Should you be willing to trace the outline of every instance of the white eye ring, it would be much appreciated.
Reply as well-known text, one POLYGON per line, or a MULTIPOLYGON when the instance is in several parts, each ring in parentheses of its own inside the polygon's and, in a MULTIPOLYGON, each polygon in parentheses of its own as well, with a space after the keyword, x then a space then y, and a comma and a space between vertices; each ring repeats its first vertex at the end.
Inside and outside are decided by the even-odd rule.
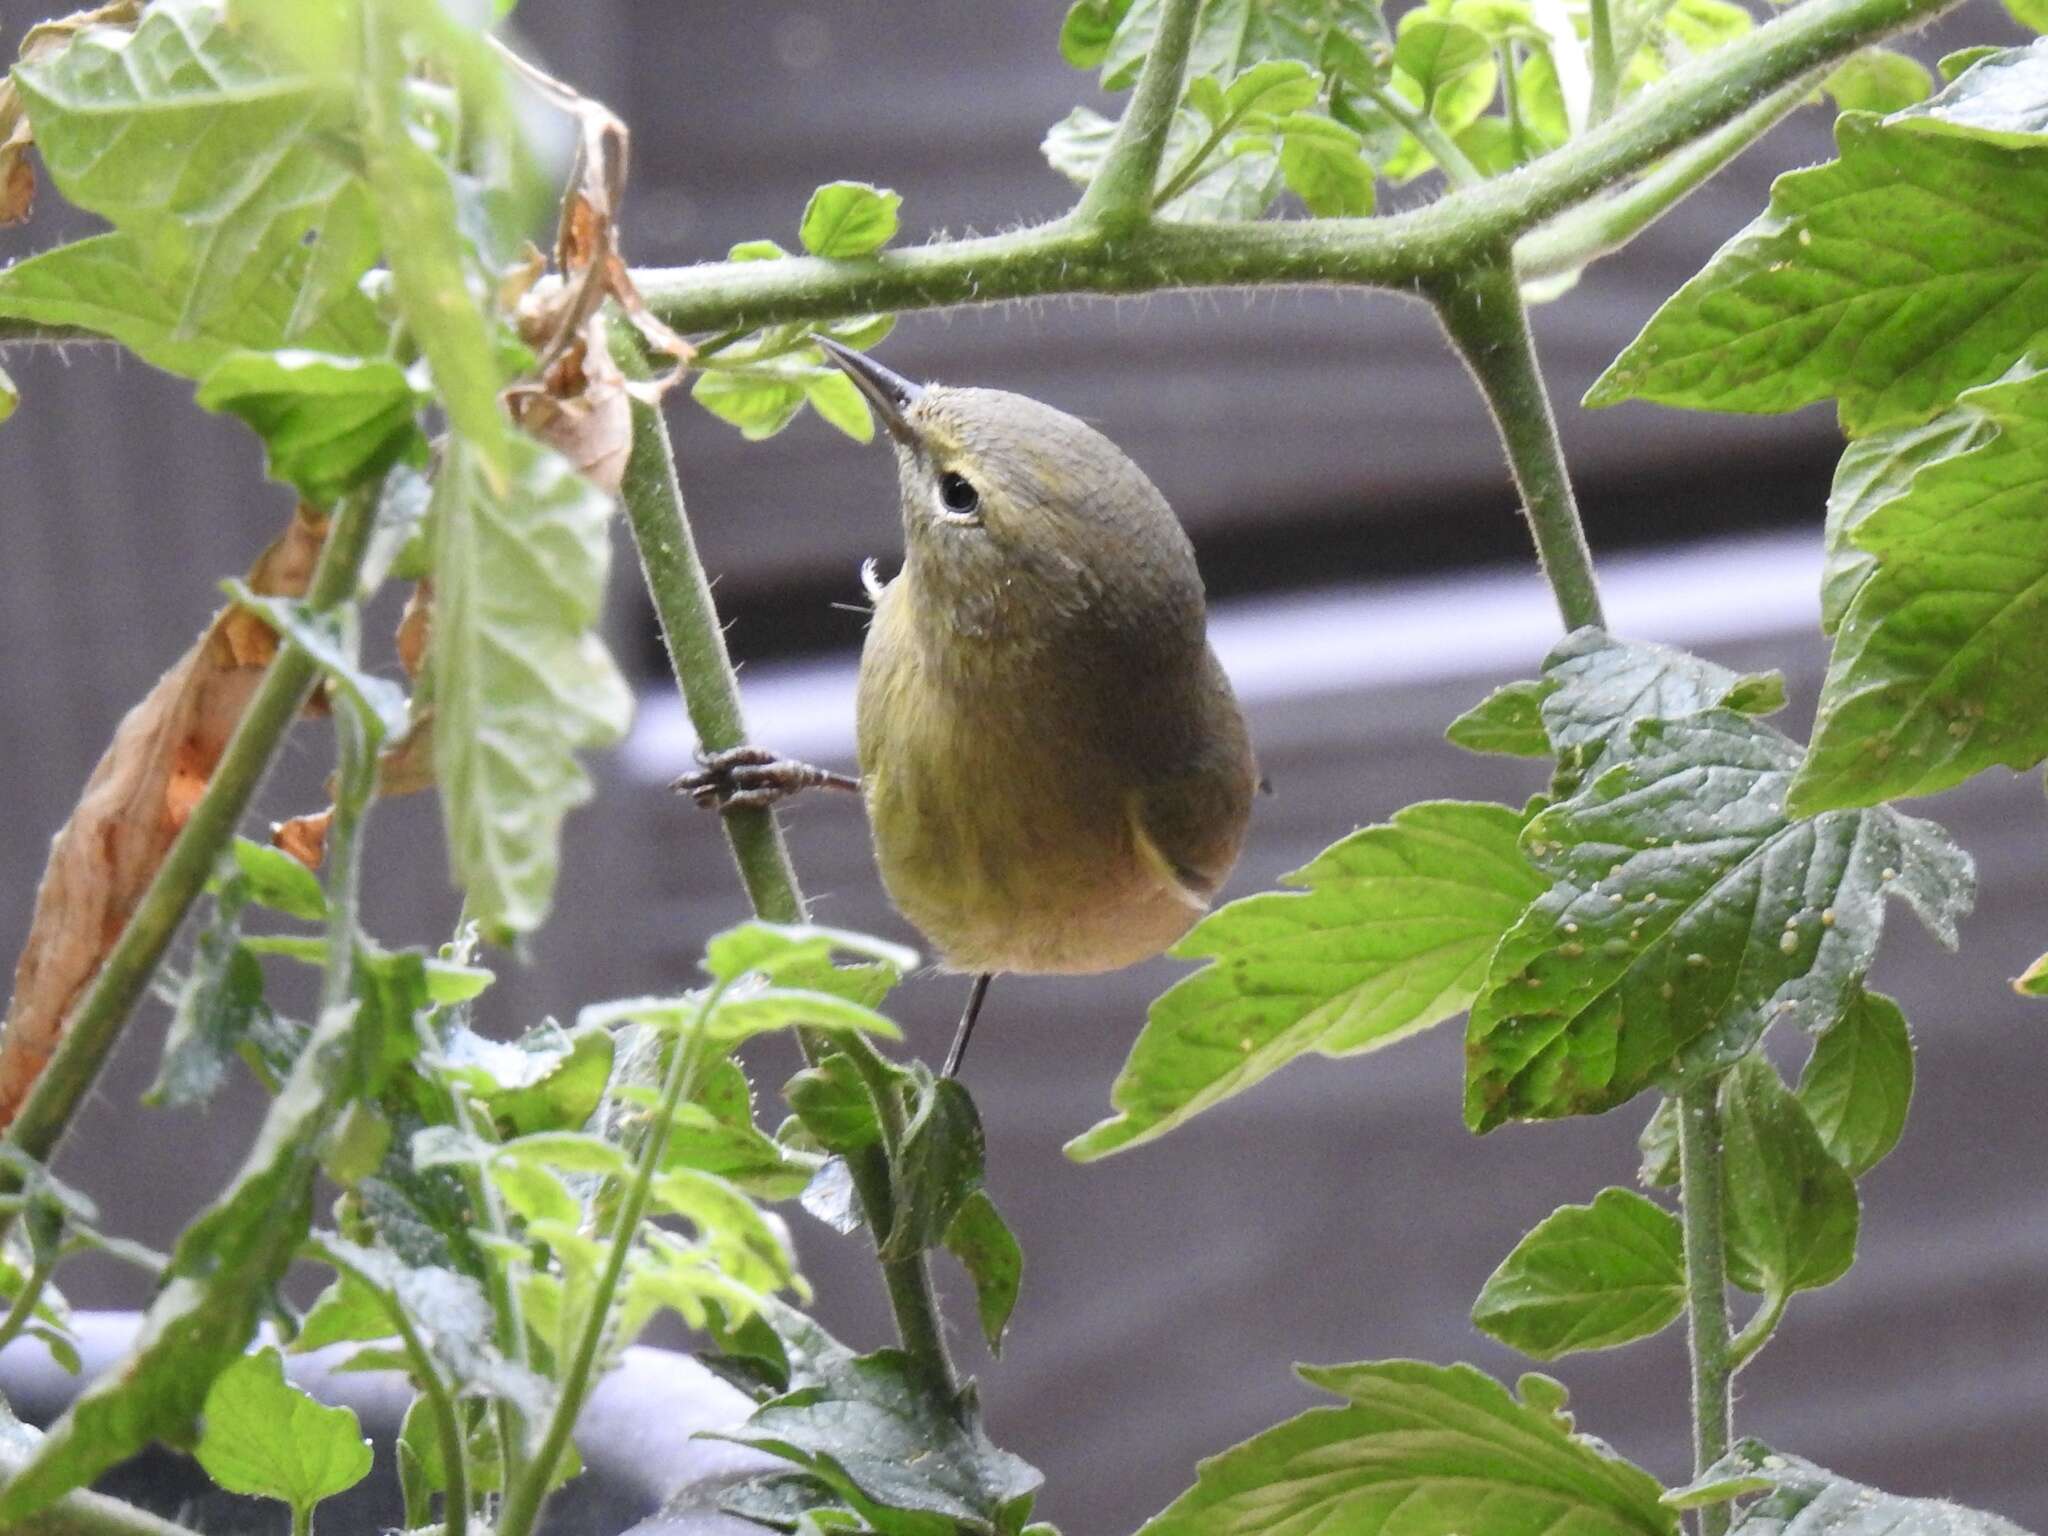
POLYGON ((965 476, 953 471, 946 471, 940 475, 938 482, 938 497, 943 515, 950 520, 965 524, 979 523, 980 519, 981 499, 978 490, 965 476))

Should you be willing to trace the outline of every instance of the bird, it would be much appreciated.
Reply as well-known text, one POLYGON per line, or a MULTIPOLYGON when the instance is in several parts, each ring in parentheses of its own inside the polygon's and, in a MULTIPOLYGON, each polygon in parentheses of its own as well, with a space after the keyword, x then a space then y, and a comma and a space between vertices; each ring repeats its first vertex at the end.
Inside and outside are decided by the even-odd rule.
POLYGON ((1207 636, 1205 591, 1190 541, 1166 500, 1134 462, 1093 426, 1041 402, 1004 390, 917 384, 822 334, 815 341, 863 394, 896 449, 905 555, 897 575, 883 583, 870 561, 862 571, 872 608, 856 685, 857 778, 790 761, 754 745, 706 755, 676 785, 707 807, 761 808, 810 787, 858 790, 865 802, 879 874, 891 902, 936 952, 942 968, 974 977, 943 1073, 956 1077, 994 975, 1113 971, 1164 952, 1206 912, 1242 851, 1259 774, 1242 710, 1207 636))

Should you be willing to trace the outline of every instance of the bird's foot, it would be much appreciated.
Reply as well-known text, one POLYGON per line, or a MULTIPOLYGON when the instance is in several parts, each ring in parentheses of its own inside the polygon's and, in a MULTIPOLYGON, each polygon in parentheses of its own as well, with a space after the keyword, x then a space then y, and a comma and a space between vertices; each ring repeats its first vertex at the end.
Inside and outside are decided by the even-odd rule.
POLYGON ((688 794, 699 808, 724 811, 766 809, 809 788, 823 788, 858 791, 859 779, 781 757, 772 750, 754 746, 741 746, 723 751, 697 754, 699 770, 678 777, 670 786, 675 792, 688 794))

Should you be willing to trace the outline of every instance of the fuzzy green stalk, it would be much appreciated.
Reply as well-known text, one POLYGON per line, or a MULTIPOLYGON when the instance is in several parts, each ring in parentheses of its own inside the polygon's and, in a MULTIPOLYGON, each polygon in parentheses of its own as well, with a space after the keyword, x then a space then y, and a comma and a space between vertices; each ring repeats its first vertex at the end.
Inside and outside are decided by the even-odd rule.
POLYGON ((1491 410, 1516 483, 1544 573, 1551 586, 1566 630, 1604 623, 1597 585, 1545 386, 1538 367, 1524 307, 1512 267, 1503 252, 1501 258, 1446 282, 1431 293, 1448 336, 1472 373, 1491 410))
POLYGON ((557 1464, 565 1452, 595 1376, 597 1361, 612 1320, 612 1308, 641 1222, 646 1215, 653 1181, 660 1166, 676 1112, 691 1094, 708 1020, 725 993, 723 981, 709 991, 687 1033, 675 1042, 662 1086, 660 1104, 646 1134, 607 1239, 605 1264, 592 1293, 587 1314, 540 1448, 521 1479, 509 1486, 494 1531, 496 1536, 529 1536, 542 1510, 557 1464))
MULTIPOLYGON (((1733 1439, 1731 1385, 1734 1363, 1729 1335, 1726 1286, 1723 1148, 1715 1079, 1689 1084, 1678 1097, 1680 1172, 1696 1476, 1725 1456, 1733 1439)), ((1731 1521, 1728 1505, 1721 1503, 1702 1507, 1697 1513, 1699 1536, 1726 1536, 1731 1521)))
POLYGON ((1186 66, 1201 0, 1163 0, 1153 42, 1103 162, 1071 214, 1078 226, 1119 235, 1145 223, 1155 206, 1154 190, 1166 143, 1181 96, 1186 66))

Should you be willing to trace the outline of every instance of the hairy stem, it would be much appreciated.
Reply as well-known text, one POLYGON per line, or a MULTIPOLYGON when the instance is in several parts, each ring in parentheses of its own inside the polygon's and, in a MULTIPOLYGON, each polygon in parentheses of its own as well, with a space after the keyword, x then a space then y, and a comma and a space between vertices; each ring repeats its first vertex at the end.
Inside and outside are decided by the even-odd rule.
MULTIPOLYGON (((203 888, 292 723, 310 695, 319 671, 313 659, 285 638, 244 713, 204 793, 171 846, 85 996, 65 1026, 59 1044, 8 1131, 8 1141, 40 1162, 48 1159, 90 1089, 189 908, 203 888)), ((373 484, 352 493, 338 506, 309 586, 307 601, 317 611, 330 610, 353 599, 381 489, 373 484)), ((19 1172, 0 1165, 0 1193, 21 1188, 19 1172)))
POLYGON ((1490 406, 1520 494, 1541 562, 1567 630, 1604 622, 1593 568, 1514 273, 1505 259, 1475 268, 1444 283, 1431 294, 1448 335, 1473 374, 1490 406))
MULTIPOLYGON (((713 751, 741 745, 746 739, 735 673, 684 508, 667 427, 657 408, 634 402, 632 448, 621 486, 621 497, 678 684, 702 748, 713 751)), ((787 849, 772 811, 728 811, 720 817, 747 893, 757 915, 774 922, 803 922, 805 905, 787 849)), ((937 1388, 950 1392, 953 1382, 937 1305, 925 1258, 883 1261, 884 1282, 901 1343, 937 1388)), ((890 1206, 890 1174, 885 1150, 872 1146, 849 1156, 849 1171, 878 1241, 886 1230, 890 1206)), ((628 373, 645 373, 645 361, 623 341, 615 353, 628 373)), ((825 1042, 802 1034, 805 1057, 814 1064, 824 1054, 825 1042)))
POLYGON ((1103 163, 1071 215, 1077 225, 1117 235, 1146 222, 1154 206, 1154 188, 1178 101, 1201 0, 1163 0, 1153 44, 1141 68, 1133 93, 1103 163))
POLYGON ((1366 95, 1413 136, 1430 154, 1451 184, 1458 187, 1475 185, 1484 180, 1480 172, 1437 122, 1427 108, 1417 108, 1390 87, 1376 84, 1367 88, 1366 95))
MULTIPOLYGON (((1925 23, 1962 0, 1806 0, 1729 45, 1691 61, 1598 126, 1516 174, 1466 186, 1426 207, 1385 217, 1200 224, 1136 221, 1106 241, 1103 229, 1076 216, 1016 232, 885 252, 855 263, 808 257, 637 270, 633 278, 654 311, 677 330, 715 332, 874 313, 972 305, 1054 295, 1129 295, 1169 289, 1277 284, 1367 286, 1411 290, 1630 178, 1745 112, 1747 105, 1890 34, 1925 23)), ((12 308, 0 282, 0 345, 104 340, 73 325, 42 323, 12 308)), ((1135 99, 1119 138, 1137 136, 1135 99)), ((1100 174, 1090 188, 1099 201, 1111 196, 1100 174)))
POLYGON ((1597 125, 1607 120, 1613 113, 1618 94, 1620 62, 1616 57, 1609 0, 1590 0, 1589 12, 1591 85, 1588 112, 1588 125, 1597 125))
POLYGON ((692 1091, 707 1021, 725 994, 723 982, 709 991, 688 1032, 674 1043, 663 1084, 659 1108, 645 1137, 607 1239, 605 1265, 594 1288, 576 1347, 538 1452, 521 1480, 509 1487, 493 1536, 529 1536, 542 1508, 556 1465, 566 1448, 589 1391, 623 1273, 647 1209, 654 1177, 661 1163, 676 1112, 692 1091))
POLYGON ((56 1267, 57 1257, 56 1253, 44 1253, 37 1257, 28 1276, 0 1328, 0 1350, 16 1338, 33 1318, 35 1309, 56 1267))
POLYGON ((1709 135, 1679 151, 1627 189, 1574 208, 1517 241, 1513 249, 1516 272, 1524 281, 1567 273, 1622 248, 1685 199, 1688 195, 1770 130, 1805 100, 1821 76, 1816 73, 1803 76, 1762 100, 1709 135))
MULTIPOLYGON (((1732 1440, 1731 1357, 1726 1294, 1722 1139, 1715 1080, 1689 1084, 1678 1097, 1681 1205, 1683 1220, 1696 1475, 1726 1455, 1732 1440)), ((1698 1511, 1699 1536, 1726 1536, 1731 1518, 1726 1504, 1713 1504, 1698 1511)))

